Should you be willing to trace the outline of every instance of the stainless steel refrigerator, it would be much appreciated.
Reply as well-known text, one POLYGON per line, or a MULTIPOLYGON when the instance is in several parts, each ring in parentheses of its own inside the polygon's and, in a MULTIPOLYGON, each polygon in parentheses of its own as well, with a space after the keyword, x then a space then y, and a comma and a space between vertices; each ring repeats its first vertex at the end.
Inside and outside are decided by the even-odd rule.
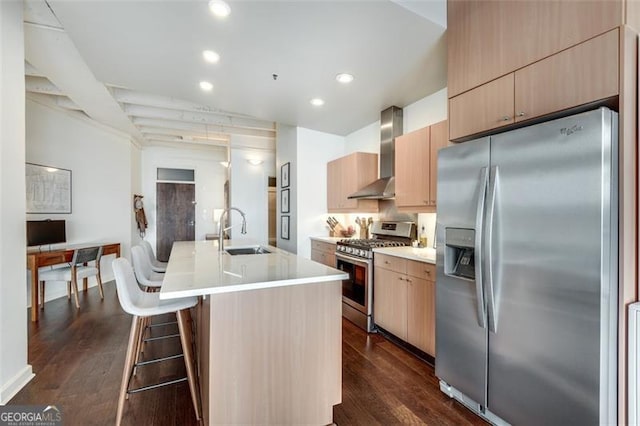
POLYGON ((494 423, 510 423, 518 425, 564 425, 617 424, 617 289, 618 285, 617 114, 605 108, 595 110, 455 145, 441 150, 438 159, 436 334, 436 374, 440 379, 440 389, 494 423))

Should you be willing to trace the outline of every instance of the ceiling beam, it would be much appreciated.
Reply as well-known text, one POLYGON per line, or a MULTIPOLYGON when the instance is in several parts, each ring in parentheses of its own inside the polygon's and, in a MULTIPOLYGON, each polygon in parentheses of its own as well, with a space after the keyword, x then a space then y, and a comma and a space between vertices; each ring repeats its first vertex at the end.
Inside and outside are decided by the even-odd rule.
POLYGON ((178 137, 189 138, 196 138, 208 140, 229 141, 229 136, 225 134, 200 132, 196 131, 191 131, 172 129, 148 127, 140 127, 139 129, 141 133, 150 138, 153 136, 158 135, 178 137))
POLYGON ((148 118, 155 118, 168 120, 181 121, 210 125, 227 127, 231 129, 235 128, 258 129, 258 130, 271 131, 275 136, 275 123, 256 119, 227 116, 216 114, 186 111, 131 104, 125 104, 123 108, 127 115, 148 118))
POLYGON ((73 100, 92 119, 126 133, 139 142, 144 140, 141 134, 129 119, 104 85, 97 80, 66 33, 59 30, 53 30, 42 26, 25 23, 24 27, 25 41, 25 59, 44 74, 63 93, 73 100))
POLYGON ((219 109, 171 97, 139 92, 133 90, 121 88, 113 86, 108 86, 114 98, 120 103, 141 105, 162 108, 185 111, 209 113, 224 116, 230 116, 246 118, 254 118, 248 115, 238 113, 234 113, 219 109))
POLYGON ((45 77, 42 73, 33 67, 29 62, 25 61, 25 75, 27 76, 40 77, 45 77))
POLYGON ((45 77, 31 76, 25 76, 25 91, 30 92, 43 94, 63 96, 64 95, 58 87, 45 77))

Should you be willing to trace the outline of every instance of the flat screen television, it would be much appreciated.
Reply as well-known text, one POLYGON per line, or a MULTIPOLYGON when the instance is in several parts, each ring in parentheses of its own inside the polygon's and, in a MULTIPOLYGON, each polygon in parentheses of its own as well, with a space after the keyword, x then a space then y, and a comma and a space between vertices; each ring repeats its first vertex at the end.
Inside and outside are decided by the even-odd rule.
POLYGON ((42 220, 40 221, 27 221, 27 246, 37 246, 49 244, 62 243, 66 242, 66 233, 65 220, 42 220))

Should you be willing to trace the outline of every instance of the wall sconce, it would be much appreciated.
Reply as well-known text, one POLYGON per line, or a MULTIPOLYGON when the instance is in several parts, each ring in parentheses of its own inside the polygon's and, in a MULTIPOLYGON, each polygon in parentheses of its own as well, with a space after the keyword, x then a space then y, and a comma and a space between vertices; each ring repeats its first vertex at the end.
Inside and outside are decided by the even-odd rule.
POLYGON ((228 168, 230 164, 228 161, 221 161, 220 163, 223 167, 228 168))
POLYGON ((251 164, 252 165, 256 166, 262 164, 264 161, 261 159, 247 159, 247 162, 251 164))

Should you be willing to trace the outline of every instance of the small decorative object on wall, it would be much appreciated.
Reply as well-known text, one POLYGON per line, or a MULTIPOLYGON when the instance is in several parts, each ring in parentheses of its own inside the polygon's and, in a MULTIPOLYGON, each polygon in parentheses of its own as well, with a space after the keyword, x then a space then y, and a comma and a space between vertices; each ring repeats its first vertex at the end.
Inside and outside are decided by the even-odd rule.
POLYGON ((281 216, 281 238, 285 240, 289 240, 289 234, 290 216, 281 216))
POLYGON ((285 188, 289 187, 290 183, 290 163, 288 162, 281 166, 281 188, 285 188))
POLYGON ((65 214, 70 214, 72 210, 72 172, 69 170, 29 163, 26 163, 25 169, 26 177, 26 213, 31 214, 50 214, 54 213, 65 214))
POLYGON ((285 189, 281 191, 281 212, 284 213, 288 213, 290 212, 289 193, 289 189, 285 189))
POLYGON ((134 209, 134 213, 138 228, 141 238, 144 238, 146 232, 146 228, 148 225, 146 217, 142 200, 143 196, 142 195, 134 194, 133 199, 134 209))

